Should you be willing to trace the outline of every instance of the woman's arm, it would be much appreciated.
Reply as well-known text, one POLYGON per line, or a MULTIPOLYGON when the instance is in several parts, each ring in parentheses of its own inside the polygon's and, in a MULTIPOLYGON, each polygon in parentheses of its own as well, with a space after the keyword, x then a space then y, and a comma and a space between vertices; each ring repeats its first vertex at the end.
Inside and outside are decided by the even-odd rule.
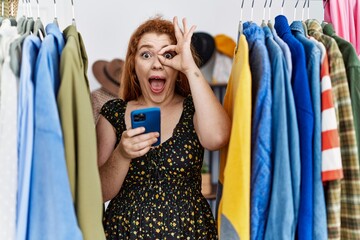
POLYGON ((207 149, 212 150, 216 150, 222 147, 228 143, 230 137, 231 123, 230 118, 212 90, 209 84, 203 76, 200 70, 197 66, 191 52, 191 39, 196 26, 193 26, 189 29, 186 24, 186 20, 183 18, 183 30, 180 29, 176 16, 173 21, 177 40, 177 45, 168 46, 162 49, 159 53, 159 59, 164 64, 172 67, 184 73, 188 79, 195 108, 194 123, 195 129, 202 145, 207 149), (170 50, 178 53, 171 59, 167 59, 162 56, 162 53, 170 50))
POLYGON ((119 191, 121 187, 129 168, 130 164, 130 159, 121 159, 121 156, 115 147, 116 141, 116 136, 115 131, 111 124, 100 114, 96 127, 97 137, 98 159, 99 172, 101 181, 102 192, 103 196, 103 201, 105 202, 112 199, 119 191))
POLYGON ((159 135, 158 133, 150 133, 144 134, 145 128, 141 127, 124 131, 119 144, 115 148, 116 142, 116 135, 113 127, 101 114, 96 127, 97 136, 98 158, 98 162, 103 198, 103 202, 110 200, 118 194, 129 169, 131 159, 145 155, 150 149, 152 144, 156 142, 159 135))

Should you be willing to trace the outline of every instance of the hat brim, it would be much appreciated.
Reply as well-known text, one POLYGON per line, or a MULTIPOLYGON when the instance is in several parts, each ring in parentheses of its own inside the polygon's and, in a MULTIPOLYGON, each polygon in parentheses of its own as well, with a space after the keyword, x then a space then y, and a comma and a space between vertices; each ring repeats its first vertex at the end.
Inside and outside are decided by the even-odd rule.
POLYGON ((92 66, 92 70, 95 77, 99 83, 103 86, 105 90, 112 94, 112 95, 117 96, 119 95, 119 86, 114 83, 107 77, 105 72, 104 71, 106 64, 110 63, 109 62, 104 60, 97 60, 92 66))

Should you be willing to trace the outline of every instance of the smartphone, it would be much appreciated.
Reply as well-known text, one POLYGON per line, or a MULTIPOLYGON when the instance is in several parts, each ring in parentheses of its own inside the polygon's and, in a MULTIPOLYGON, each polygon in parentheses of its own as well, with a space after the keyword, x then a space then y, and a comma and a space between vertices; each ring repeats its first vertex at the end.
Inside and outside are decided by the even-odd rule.
MULTIPOLYGON (((157 132, 160 134, 161 126, 161 119, 160 108, 158 107, 149 107, 151 108, 146 108, 134 110, 131 113, 131 125, 133 129, 139 127, 145 127, 145 133, 152 132, 157 132)), ((153 146, 157 146, 161 143, 161 139, 159 134, 158 140, 157 142, 153 144, 153 146)))

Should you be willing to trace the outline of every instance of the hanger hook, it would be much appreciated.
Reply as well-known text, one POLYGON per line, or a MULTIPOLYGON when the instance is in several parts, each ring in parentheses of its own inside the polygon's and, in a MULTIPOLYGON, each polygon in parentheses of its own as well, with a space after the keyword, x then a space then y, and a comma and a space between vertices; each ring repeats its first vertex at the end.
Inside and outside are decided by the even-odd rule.
POLYGON ((243 16, 243 12, 244 0, 242 0, 242 2, 240 12, 240 23, 242 20, 243 16))
POLYGON ((75 12, 73 0, 71 0, 72 8, 72 24, 75 25, 76 25, 75 22, 76 24, 75 17, 75 12))
POLYGON ((296 14, 297 8, 299 1, 300 0, 297 0, 297 1, 294 8, 294 17, 293 19, 295 22, 296 18, 296 14))
POLYGON ((283 15, 283 12, 284 8, 283 10, 284 6, 285 0, 283 0, 281 8, 281 15, 283 15))
MULTIPOLYGON (((295 3, 295 8, 297 8, 299 1, 300 0, 297 0, 296 5, 295 3)), ((305 0, 305 1, 306 1, 307 0, 305 0)))
POLYGON ((263 20, 265 20, 266 11, 267 1, 269 0, 265 0, 263 12, 263 20))
POLYGON ((253 9, 254 5, 254 2, 255 0, 252 1, 251 14, 251 23, 253 20, 253 11, 254 7, 253 9))
POLYGON ((39 0, 35 0, 37 1, 37 16, 38 14, 37 18, 40 19, 40 13, 39 0))

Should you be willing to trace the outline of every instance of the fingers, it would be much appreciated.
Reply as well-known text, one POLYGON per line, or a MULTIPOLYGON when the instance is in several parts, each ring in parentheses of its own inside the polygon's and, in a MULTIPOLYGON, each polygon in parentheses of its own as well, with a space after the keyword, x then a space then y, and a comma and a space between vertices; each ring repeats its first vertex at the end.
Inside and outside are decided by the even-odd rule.
POLYGON ((151 148, 152 144, 153 144, 158 141, 159 133, 155 132, 148 133, 144 134, 145 128, 141 127, 137 128, 128 130, 123 132, 120 143, 121 147, 121 152, 123 153, 124 157, 131 159, 142 156, 148 152, 151 148))
POLYGON ((187 24, 186 19, 187 18, 183 18, 182 20, 184 31, 184 33, 187 33, 188 32, 188 28, 186 22, 187 24))
POLYGON ((173 23, 175 32, 175 36, 179 42, 180 38, 181 40, 183 36, 183 33, 180 28, 179 26, 177 17, 175 16, 173 19, 173 23))
POLYGON ((162 55, 167 52, 176 52, 176 45, 170 45, 165 47, 164 47, 158 52, 158 56, 159 55, 162 57, 164 57, 160 55, 162 55))

